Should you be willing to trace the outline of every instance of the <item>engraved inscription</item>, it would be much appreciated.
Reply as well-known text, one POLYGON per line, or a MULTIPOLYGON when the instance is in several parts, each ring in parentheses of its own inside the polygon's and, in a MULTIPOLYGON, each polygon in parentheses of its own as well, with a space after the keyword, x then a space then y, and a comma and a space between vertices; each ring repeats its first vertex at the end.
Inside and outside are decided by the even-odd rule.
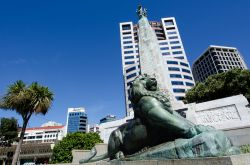
POLYGON ((235 105, 227 105, 229 106, 220 107, 206 110, 198 112, 197 111, 197 115, 198 123, 201 124, 210 124, 227 121, 232 120, 241 120, 237 109, 235 105))

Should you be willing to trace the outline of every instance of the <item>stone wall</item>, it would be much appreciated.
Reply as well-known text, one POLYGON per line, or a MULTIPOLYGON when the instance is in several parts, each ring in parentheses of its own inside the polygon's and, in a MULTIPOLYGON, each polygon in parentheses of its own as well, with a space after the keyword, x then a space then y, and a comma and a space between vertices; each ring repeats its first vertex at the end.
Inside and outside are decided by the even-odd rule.
POLYGON ((185 111, 187 119, 191 121, 196 124, 209 125, 221 130, 225 131, 225 132, 232 141, 234 145, 241 146, 239 145, 250 144, 250 108, 247 107, 249 104, 246 98, 242 95, 238 95, 234 96, 221 99, 214 100, 195 104, 197 103, 186 104, 187 111, 185 111))
MULTIPOLYGON (((220 157, 202 158, 193 159, 167 160, 150 160, 130 161, 121 161, 113 160, 115 161, 106 162, 102 161, 93 163, 85 163, 85 165, 249 165, 250 163, 250 154, 243 154, 239 155, 236 155, 224 157, 220 157)), ((58 165, 77 165, 73 163, 69 163, 67 164, 55 164, 58 165)))

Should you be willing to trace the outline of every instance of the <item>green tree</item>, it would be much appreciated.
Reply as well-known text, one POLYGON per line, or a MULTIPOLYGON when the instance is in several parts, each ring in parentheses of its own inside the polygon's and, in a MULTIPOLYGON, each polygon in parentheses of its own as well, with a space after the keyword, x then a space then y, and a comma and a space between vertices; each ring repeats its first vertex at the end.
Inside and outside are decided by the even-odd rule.
POLYGON ((16 148, 12 163, 12 165, 16 165, 19 155, 26 127, 30 118, 34 113, 37 114, 41 113, 41 114, 45 115, 50 107, 52 103, 53 99, 53 93, 46 87, 40 85, 36 82, 31 83, 31 85, 27 86, 23 81, 19 80, 9 86, 6 93, 1 99, 0 104, 0 108, 2 109, 15 111, 22 116, 23 122, 23 123, 20 135, 19 142, 16 148))
POLYGON ((0 146, 10 146, 13 141, 17 141, 18 133, 18 127, 17 120, 14 118, 1 118, 0 121, 0 146))
POLYGON ((70 134, 69 134, 58 143, 57 143, 53 149, 52 159, 51 163, 71 163, 73 158, 71 153, 73 149, 80 149, 89 150, 97 143, 101 143, 102 141, 97 133, 83 133, 78 132, 70 134))
POLYGON ((229 71, 214 75, 208 77, 203 83, 201 82, 196 83, 196 85, 191 89, 187 91, 186 96, 184 101, 188 103, 194 102, 198 102, 196 103, 212 100, 235 95, 242 94, 247 98, 250 103, 250 71, 248 70, 243 70, 236 68, 237 69, 229 70, 229 71))

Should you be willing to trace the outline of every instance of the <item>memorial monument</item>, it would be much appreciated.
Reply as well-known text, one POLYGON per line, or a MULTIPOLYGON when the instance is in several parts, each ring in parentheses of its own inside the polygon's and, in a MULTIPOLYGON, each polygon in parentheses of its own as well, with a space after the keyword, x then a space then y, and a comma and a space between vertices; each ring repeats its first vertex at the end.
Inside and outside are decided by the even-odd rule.
POLYGON ((109 139, 108 148, 108 153, 96 157, 96 151, 94 147, 88 158, 80 160, 79 163, 91 162, 109 158, 110 160, 114 159, 125 160, 150 160, 154 159, 158 160, 167 159, 177 159, 203 157, 213 157, 231 155, 240 153, 239 148, 232 146, 231 142, 222 131, 217 130, 210 126, 196 125, 181 116, 173 110, 171 96, 168 91, 167 84, 163 76, 165 68, 164 70, 162 63, 160 49, 155 35, 148 22, 146 10, 139 6, 137 12, 139 16, 139 50, 141 58, 140 64, 142 74, 135 79, 132 84, 129 92, 135 115, 133 119, 112 132, 109 139))

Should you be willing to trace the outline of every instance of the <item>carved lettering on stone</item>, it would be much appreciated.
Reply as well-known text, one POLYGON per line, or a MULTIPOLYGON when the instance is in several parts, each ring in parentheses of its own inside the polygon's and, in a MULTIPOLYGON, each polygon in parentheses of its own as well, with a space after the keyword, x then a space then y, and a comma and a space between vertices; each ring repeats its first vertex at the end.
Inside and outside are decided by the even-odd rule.
POLYGON ((199 124, 203 124, 208 125, 222 122, 234 120, 241 120, 237 109, 235 105, 229 105, 227 106, 221 107, 209 109, 202 111, 197 112, 197 116, 198 122, 199 124))

